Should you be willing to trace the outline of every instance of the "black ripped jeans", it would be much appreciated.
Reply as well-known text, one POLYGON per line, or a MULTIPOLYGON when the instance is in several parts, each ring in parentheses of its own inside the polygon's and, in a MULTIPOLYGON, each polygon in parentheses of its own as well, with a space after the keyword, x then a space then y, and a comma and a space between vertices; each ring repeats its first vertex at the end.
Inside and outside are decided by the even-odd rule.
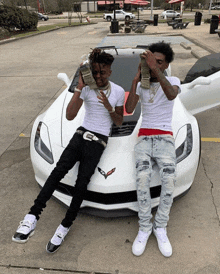
MULTIPOLYGON (((35 215, 38 220, 41 213, 46 206, 46 202, 50 199, 53 193, 57 187, 60 181, 68 172, 78 161, 80 162, 78 172, 78 174, 70 206, 67 211, 65 217, 61 223, 65 227, 70 227, 75 219, 80 208, 81 204, 84 199, 91 176, 93 175, 98 164, 102 154, 104 150, 104 146, 94 141, 84 140, 82 135, 75 133, 65 150, 63 152, 53 171, 51 173, 40 192, 30 210, 29 214, 35 215)), ((108 137, 103 135, 92 132, 98 137, 107 143, 108 137)), ((79 127, 80 130, 86 130, 82 127, 79 127)))

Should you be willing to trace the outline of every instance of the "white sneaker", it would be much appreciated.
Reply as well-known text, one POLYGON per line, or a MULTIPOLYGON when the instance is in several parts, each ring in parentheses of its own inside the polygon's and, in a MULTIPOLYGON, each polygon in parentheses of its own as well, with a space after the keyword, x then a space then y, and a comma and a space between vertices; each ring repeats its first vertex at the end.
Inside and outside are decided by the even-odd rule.
POLYGON ((136 237, 134 242, 133 243, 132 247, 132 251, 134 255, 138 256, 142 255, 144 251, 149 237, 152 231, 148 232, 144 232, 140 230, 139 229, 138 235, 136 237))
POLYGON ((57 251, 60 247, 62 243, 63 242, 65 237, 69 231, 70 228, 67 228, 63 226, 60 224, 55 232, 54 236, 51 239, 48 243, 46 247, 46 251, 49 253, 53 253, 57 251))
POLYGON ((25 220, 21 221, 19 226, 12 238, 12 241, 19 243, 24 243, 28 241, 29 237, 30 237, 34 234, 34 230, 36 226, 37 222, 35 215, 29 214, 27 214, 24 219, 25 220))
POLYGON ((170 257, 172 254, 172 247, 169 240, 167 236, 167 233, 166 228, 156 228, 158 229, 153 228, 153 232, 155 236, 157 239, 159 249, 162 254, 166 257, 170 257))

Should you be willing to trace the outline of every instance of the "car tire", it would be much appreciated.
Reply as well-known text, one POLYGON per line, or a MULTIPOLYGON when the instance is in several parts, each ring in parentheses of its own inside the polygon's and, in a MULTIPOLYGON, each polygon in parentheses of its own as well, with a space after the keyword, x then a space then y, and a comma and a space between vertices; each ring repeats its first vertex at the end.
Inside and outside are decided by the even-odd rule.
POLYGON ((130 16, 126 16, 125 19, 125 21, 129 21, 130 20, 130 16))
POLYGON ((40 20, 45 21, 45 19, 43 18, 40 20))
POLYGON ((113 19, 109 16, 107 18, 108 23, 109 22, 113 19))

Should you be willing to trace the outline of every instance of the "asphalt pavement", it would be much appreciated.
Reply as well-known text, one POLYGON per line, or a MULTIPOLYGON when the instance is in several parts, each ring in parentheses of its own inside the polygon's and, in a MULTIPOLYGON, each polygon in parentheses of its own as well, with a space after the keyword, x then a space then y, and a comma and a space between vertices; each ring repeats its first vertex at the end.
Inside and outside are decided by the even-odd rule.
MULTIPOLYGON (((65 87, 56 77, 58 72, 66 72, 70 78, 79 63, 81 54, 90 51, 91 47, 111 41, 121 44, 126 43, 126 39, 135 40, 142 38, 148 41, 164 39, 170 39, 175 50, 177 59, 174 63, 172 69, 178 77, 183 78, 187 70, 198 58, 216 52, 220 52, 220 39, 217 34, 209 34, 210 25, 202 23, 199 27, 190 22, 186 29, 174 29, 166 24, 152 25, 147 26, 144 34, 109 34, 109 23, 99 22, 98 24, 75 28, 67 28, 25 39, 0 44, 0 77, 2 85, 0 93, 1 132, 0 175, 1 195, 0 208, 1 212, 0 223, 1 246, 0 251, 0 274, 33 274, 38 273, 53 274, 57 273, 130 274, 220 274, 220 191, 219 180, 220 174, 219 163, 220 147, 218 142, 202 142, 201 161, 193 185, 187 195, 174 202, 170 215, 168 234, 173 247, 173 255, 169 259, 160 255, 154 235, 150 237, 145 253, 140 257, 133 256, 131 252, 132 243, 135 238, 138 229, 137 216, 114 218, 103 218, 81 214, 78 217, 59 251, 52 255, 46 253, 45 248, 47 243, 62 219, 65 212, 65 208, 53 200, 48 201, 48 206, 37 225, 35 235, 25 244, 17 244, 11 241, 11 237, 39 191, 38 187, 35 181, 29 154, 29 141, 31 128, 35 117, 53 102, 65 87)), ((219 138, 220 121, 218 120, 220 108, 215 109, 196 115, 200 125, 202 137, 212 137, 219 138)))

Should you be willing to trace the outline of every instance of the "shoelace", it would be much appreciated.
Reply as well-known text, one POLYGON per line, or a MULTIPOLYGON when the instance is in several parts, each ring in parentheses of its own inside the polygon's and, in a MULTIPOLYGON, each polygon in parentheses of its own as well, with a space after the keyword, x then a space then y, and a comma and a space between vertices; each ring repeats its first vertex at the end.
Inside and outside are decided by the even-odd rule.
POLYGON ((57 231, 53 237, 52 236, 51 242, 56 245, 60 245, 64 239, 66 235, 67 234, 60 232, 62 231, 58 231, 58 233, 57 231))
POLYGON ((147 239, 148 235, 149 234, 139 233, 138 236, 138 242, 142 243, 143 242, 147 239))
POLYGON ((168 242, 168 238, 164 229, 157 229, 157 233, 158 237, 160 240, 161 241, 165 243, 168 242))
POLYGON ((31 228, 32 223, 28 220, 22 220, 24 221, 20 221, 20 223, 19 228, 24 227, 24 226, 30 228, 31 228))
POLYGON ((55 234, 57 237, 63 240, 64 240, 65 235, 61 232, 59 232, 55 234))

